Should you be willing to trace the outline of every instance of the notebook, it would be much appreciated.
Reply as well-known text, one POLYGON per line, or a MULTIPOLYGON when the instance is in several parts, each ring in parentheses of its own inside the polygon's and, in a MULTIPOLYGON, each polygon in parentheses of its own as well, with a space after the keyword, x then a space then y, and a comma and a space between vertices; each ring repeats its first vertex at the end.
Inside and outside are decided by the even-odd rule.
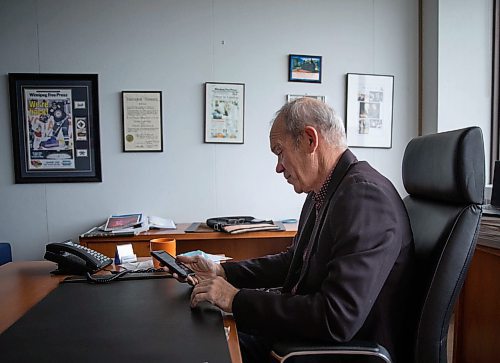
POLYGON ((490 204, 483 205, 483 214, 493 216, 500 216, 500 160, 495 161, 492 187, 491 198, 490 204))

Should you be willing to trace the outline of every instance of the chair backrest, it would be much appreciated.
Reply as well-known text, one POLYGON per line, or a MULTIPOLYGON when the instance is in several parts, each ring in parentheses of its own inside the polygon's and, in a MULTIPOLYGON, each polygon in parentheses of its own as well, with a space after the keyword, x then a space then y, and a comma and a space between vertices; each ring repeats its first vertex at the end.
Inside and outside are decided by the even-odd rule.
POLYGON ((0 265, 2 265, 12 261, 12 256, 10 243, 6 242, 0 242, 0 265))
POLYGON ((404 185, 409 195, 404 200, 410 219, 414 237, 418 268, 418 296, 416 302, 419 304, 414 348, 415 362, 424 363, 447 362, 447 333, 451 315, 466 275, 475 248, 481 216, 484 193, 484 147, 481 129, 477 127, 463 129, 418 137, 410 141, 405 151, 402 168, 404 185))

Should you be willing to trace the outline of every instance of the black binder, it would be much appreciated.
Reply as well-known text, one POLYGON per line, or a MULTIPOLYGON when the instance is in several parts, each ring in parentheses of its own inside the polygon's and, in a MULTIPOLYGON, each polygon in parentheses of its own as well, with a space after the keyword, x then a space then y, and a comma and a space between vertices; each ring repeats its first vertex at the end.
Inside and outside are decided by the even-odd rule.
POLYGON ((227 363, 231 362, 220 310, 215 308, 191 309, 189 306, 190 286, 171 279, 153 279, 149 280, 133 280, 100 285, 83 283, 61 284, 0 336, 1 361, 9 362, 177 362, 210 362, 227 363))

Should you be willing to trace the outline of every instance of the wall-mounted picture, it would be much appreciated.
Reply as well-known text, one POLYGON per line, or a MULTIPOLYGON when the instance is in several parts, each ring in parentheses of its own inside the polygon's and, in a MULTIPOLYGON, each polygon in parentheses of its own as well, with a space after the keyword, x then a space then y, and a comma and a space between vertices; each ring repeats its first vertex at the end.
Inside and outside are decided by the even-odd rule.
POLYGON ((319 100, 323 102, 326 102, 326 97, 322 95, 317 95, 299 94, 288 94, 287 97, 287 102, 290 102, 296 99, 301 98, 310 98, 319 100))
POLYGON ((245 85, 241 83, 226 83, 206 82, 205 87, 205 143, 223 143, 244 144, 244 115, 245 85))
POLYGON ((303 55, 291 54, 289 56, 289 75, 288 80, 291 82, 302 82, 321 83, 322 69, 322 56, 303 55))
POLYGON ((163 151, 162 105, 162 95, 161 91, 122 91, 123 136, 123 150, 126 152, 159 152, 163 151))
POLYGON ((382 148, 392 148, 393 100, 394 76, 390 75, 380 75, 348 73, 346 78, 347 82, 346 107, 346 130, 348 146, 353 147, 382 148))
POLYGON ((98 74, 49 74, 9 73, 9 81, 15 176, 15 183, 98 182, 102 182, 101 173, 99 126, 98 83, 98 74))

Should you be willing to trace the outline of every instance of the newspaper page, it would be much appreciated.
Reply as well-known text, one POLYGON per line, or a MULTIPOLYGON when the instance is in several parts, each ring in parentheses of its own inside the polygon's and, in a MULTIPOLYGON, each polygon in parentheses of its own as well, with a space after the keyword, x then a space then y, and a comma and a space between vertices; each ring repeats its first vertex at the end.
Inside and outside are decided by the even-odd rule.
POLYGON ((243 85, 237 84, 207 84, 206 105, 206 141, 211 142, 230 142, 243 143, 243 85))
POLYGON ((24 103, 26 119, 25 122, 28 151, 28 170, 75 169, 74 139, 73 134, 72 100, 71 89, 54 89, 24 89, 24 103))

